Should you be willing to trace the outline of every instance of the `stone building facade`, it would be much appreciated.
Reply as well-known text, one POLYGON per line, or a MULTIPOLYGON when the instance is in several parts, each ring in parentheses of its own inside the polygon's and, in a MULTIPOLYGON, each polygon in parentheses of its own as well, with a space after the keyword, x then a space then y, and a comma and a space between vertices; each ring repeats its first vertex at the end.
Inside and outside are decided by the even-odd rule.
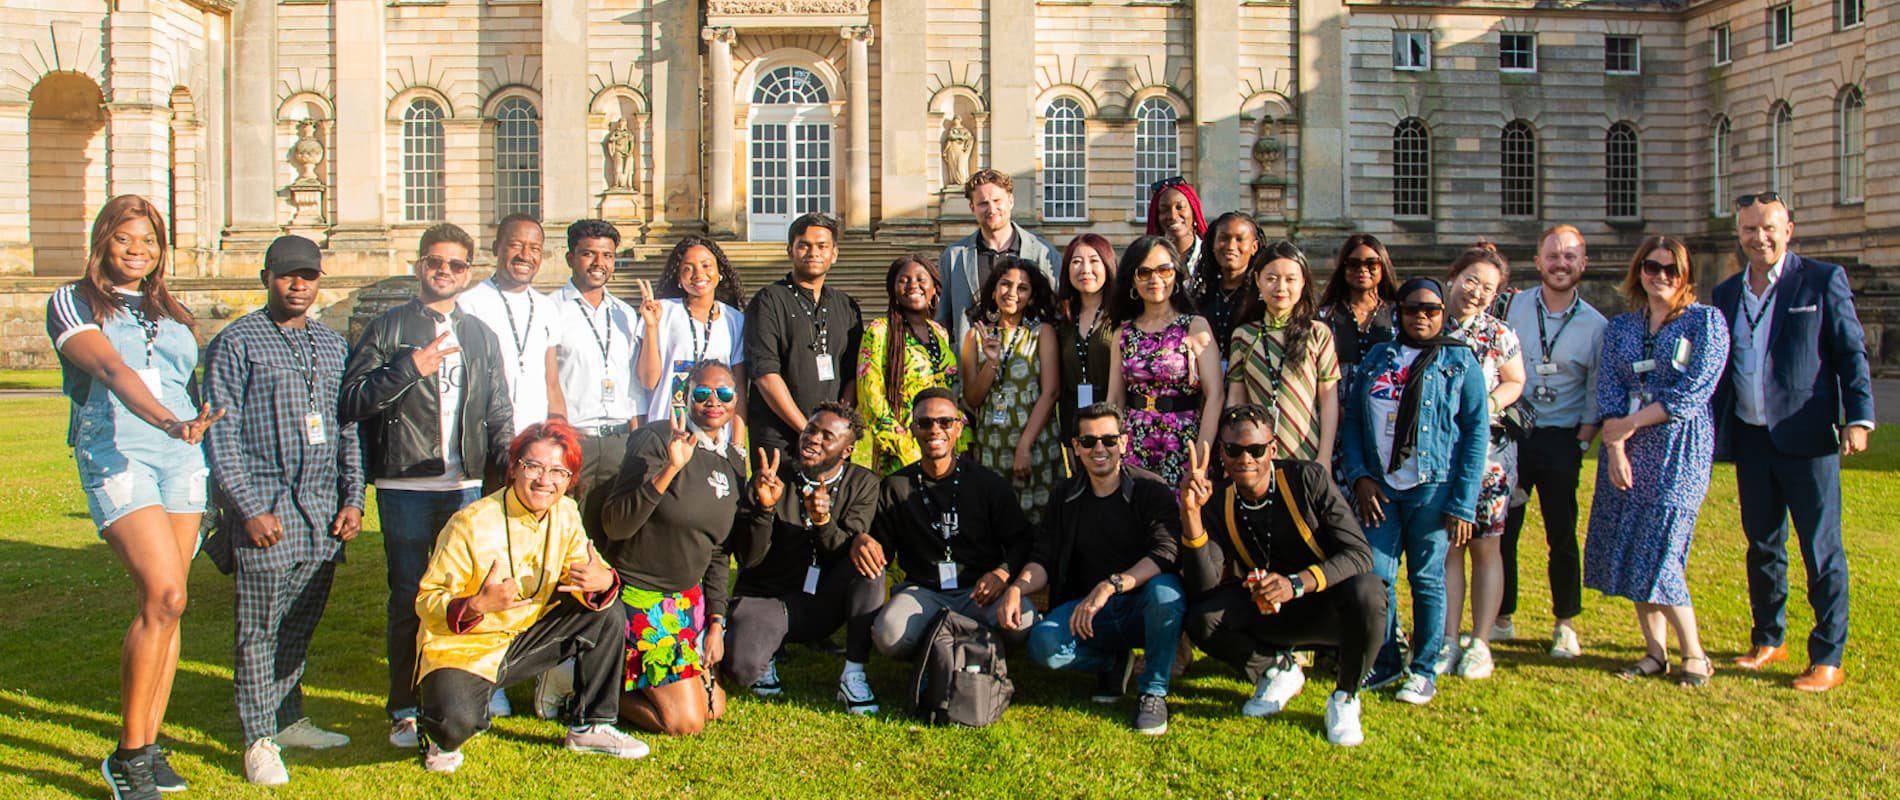
POLYGON ((0 9, 0 172, 28 177, 0 184, 0 294, 41 292, 81 267, 90 214, 111 194, 139 192, 174 210, 180 285, 222 290, 255 273, 264 242, 288 230, 323 243, 333 272, 365 282, 399 273, 420 228, 451 220, 486 238, 500 215, 522 209, 558 225, 596 215, 619 222, 636 262, 689 232, 772 243, 796 213, 819 209, 841 216, 854 237, 919 248, 957 238, 971 227, 955 178, 986 165, 1016 176, 1017 219, 1058 241, 1088 229, 1122 242, 1139 233, 1148 182, 1181 173, 1199 188, 1209 215, 1238 208, 1321 249, 1351 230, 1379 233, 1409 264, 1432 265, 1481 235, 1525 254, 1542 228, 1563 221, 1582 227, 1605 262, 1650 232, 1678 233, 1697 242, 1708 278, 1733 268, 1731 195, 1773 187, 1794 200, 1801 251, 1858 265, 1856 282, 1879 309, 1900 282, 1900 110, 1900 9, 1853 0, 844 0, 22 0, 0 9))

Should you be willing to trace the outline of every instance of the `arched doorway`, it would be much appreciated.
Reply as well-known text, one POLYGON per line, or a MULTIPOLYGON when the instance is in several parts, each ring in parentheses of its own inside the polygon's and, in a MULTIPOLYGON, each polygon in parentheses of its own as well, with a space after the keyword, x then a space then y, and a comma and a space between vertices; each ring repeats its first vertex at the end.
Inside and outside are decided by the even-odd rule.
POLYGON ((835 176, 833 157, 833 112, 830 106, 830 92, 821 77, 805 67, 779 66, 763 73, 754 88, 749 119, 748 239, 752 241, 783 241, 793 218, 808 212, 832 213, 835 176))
POLYGON ((76 72, 53 72, 42 78, 29 94, 28 160, 29 164, 29 224, 35 275, 77 275, 84 271, 89 221, 94 210, 105 204, 106 196, 106 159, 102 92, 92 79, 76 72))

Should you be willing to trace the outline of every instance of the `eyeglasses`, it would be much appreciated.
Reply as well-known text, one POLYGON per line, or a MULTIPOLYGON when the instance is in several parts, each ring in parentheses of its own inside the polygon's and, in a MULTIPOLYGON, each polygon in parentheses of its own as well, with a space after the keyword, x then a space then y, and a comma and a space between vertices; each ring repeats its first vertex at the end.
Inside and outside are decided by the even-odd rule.
POLYGON ((1491 286, 1484 283, 1476 277, 1468 277, 1459 282, 1460 287, 1466 292, 1481 297, 1487 297, 1495 294, 1497 290, 1496 286, 1491 286))
POLYGON ((1120 434, 1111 434, 1107 435, 1080 435, 1075 438, 1075 442, 1078 448, 1085 450, 1093 449, 1099 445, 1113 448, 1119 446, 1122 438, 1120 434))
POLYGON ((1779 193, 1772 191, 1741 195, 1736 199, 1737 208, 1746 208, 1759 203, 1772 203, 1780 200, 1779 193))
POLYGON ((692 402, 696 404, 705 403, 716 396, 720 404, 732 403, 736 396, 735 390, 730 386, 718 386, 700 385, 693 388, 690 395, 692 402))
POLYGON ((1150 190, 1151 195, 1156 194, 1166 189, 1178 186, 1186 186, 1189 182, 1182 176, 1173 176, 1151 183, 1150 190))
POLYGON ((1384 261, 1376 257, 1359 259, 1347 259, 1342 262, 1342 266, 1349 271, 1365 271, 1378 272, 1384 269, 1384 261))
POLYGON ((1442 303, 1412 303, 1408 302, 1400 305, 1401 312, 1407 314, 1415 314, 1425 316, 1437 316, 1443 313, 1444 307, 1442 303))
POLYGON ((573 472, 564 467, 544 465, 539 462, 525 459, 521 459, 516 462, 522 476, 531 481, 541 480, 545 476, 550 477, 560 482, 570 481, 573 477, 573 472))
POLYGON ((1680 275, 1679 265, 1673 262, 1666 264, 1653 259, 1646 259, 1640 263, 1640 269, 1644 274, 1654 276, 1666 276, 1673 279, 1680 275))
POLYGON ((954 428, 961 421, 959 417, 951 416, 942 417, 915 417, 911 424, 913 429, 926 431, 935 428, 948 430, 954 428))
POLYGON ((1244 444, 1222 441, 1221 445, 1223 453, 1228 457, 1238 459, 1244 454, 1256 459, 1265 458, 1270 447, 1267 443, 1244 444))
POLYGON ((460 273, 469 271, 472 267, 468 261, 460 259, 451 259, 437 255, 428 255, 419 259, 419 263, 427 270, 438 270, 446 267, 453 272, 460 273))
POLYGON ((1173 278, 1178 268, 1173 263, 1154 266, 1143 266, 1136 269, 1135 276, 1137 280, 1160 280, 1173 278))

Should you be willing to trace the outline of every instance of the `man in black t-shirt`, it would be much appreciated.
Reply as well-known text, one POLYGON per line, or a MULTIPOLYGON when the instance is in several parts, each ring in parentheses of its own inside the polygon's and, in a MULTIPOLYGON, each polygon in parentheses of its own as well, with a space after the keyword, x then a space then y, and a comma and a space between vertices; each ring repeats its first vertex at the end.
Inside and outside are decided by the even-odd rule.
POLYGON ((747 420, 753 445, 776 451, 790 450, 819 401, 851 401, 862 329, 858 302, 841 289, 825 287, 826 276, 836 258, 841 226, 834 218, 811 212, 795 219, 789 227, 787 252, 792 264, 788 275, 756 292, 745 312, 745 360, 754 389, 749 393, 747 420))
MULTIPOLYGON (((1000 602, 1008 581, 1027 561, 1034 533, 1017 500, 1009 480, 969 459, 958 460, 953 448, 964 427, 952 392, 934 387, 918 392, 913 403, 911 430, 919 445, 921 460, 883 478, 874 530, 853 538, 852 561, 866 576, 883 570, 892 551, 906 578, 878 615, 872 627, 872 640, 880 652, 894 658, 910 660, 938 611, 948 608, 990 626, 998 626, 1000 602)), ((1018 600, 1023 628, 1034 623, 1034 608, 1018 600)), ((1020 642, 1025 629, 1003 630, 1006 637, 1020 642)))
POLYGON ((1139 680, 1140 694, 1132 726, 1148 736, 1166 733, 1168 714, 1165 701, 1186 605, 1181 584, 1175 573, 1179 512, 1170 488, 1154 474, 1123 464, 1124 432, 1121 412, 1113 406, 1100 402, 1079 411, 1073 455, 1084 471, 1056 486, 1054 503, 1027 563, 1002 595, 1000 616, 1006 630, 1026 627, 1016 614, 1023 597, 1048 586, 1051 610, 1028 631, 1028 656, 1047 668, 1092 671, 1105 677, 1096 701, 1112 702, 1124 692, 1124 673, 1131 648, 1141 646, 1146 654, 1139 680))

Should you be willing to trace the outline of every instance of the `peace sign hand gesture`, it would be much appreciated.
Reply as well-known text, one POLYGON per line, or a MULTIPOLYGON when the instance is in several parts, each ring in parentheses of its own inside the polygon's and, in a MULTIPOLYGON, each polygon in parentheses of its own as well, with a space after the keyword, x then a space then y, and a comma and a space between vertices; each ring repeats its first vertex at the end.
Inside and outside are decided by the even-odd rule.
POLYGON ((753 488, 756 503, 762 509, 774 509, 784 494, 785 486, 778 473, 783 453, 774 449, 760 447, 758 451, 757 467, 753 488))
POLYGON ((1195 441, 1188 441, 1186 445, 1187 449, 1187 460, 1180 487, 1180 501, 1184 511, 1197 514, 1202 507, 1211 499, 1213 492, 1212 482, 1207 473, 1211 462, 1212 448, 1201 449, 1195 441))
POLYGON ((461 351, 460 346, 443 346, 451 332, 444 331, 424 346, 412 351, 412 360, 420 375, 426 377, 434 374, 440 368, 446 357, 461 351))
POLYGON ((577 595, 590 595, 606 590, 613 585, 613 575, 600 556, 591 541, 586 544, 588 556, 587 560, 574 562, 567 565, 562 581, 556 590, 577 595))
POLYGON ((650 335, 657 335, 652 332, 658 329, 661 313, 661 305, 655 297, 650 281, 642 279, 634 281, 640 301, 637 306, 637 311, 650 335))
POLYGON ((1001 360, 1002 350, 1002 342, 998 333, 980 320, 973 323, 974 328, 981 344, 983 358, 985 364, 995 364, 1001 360))

